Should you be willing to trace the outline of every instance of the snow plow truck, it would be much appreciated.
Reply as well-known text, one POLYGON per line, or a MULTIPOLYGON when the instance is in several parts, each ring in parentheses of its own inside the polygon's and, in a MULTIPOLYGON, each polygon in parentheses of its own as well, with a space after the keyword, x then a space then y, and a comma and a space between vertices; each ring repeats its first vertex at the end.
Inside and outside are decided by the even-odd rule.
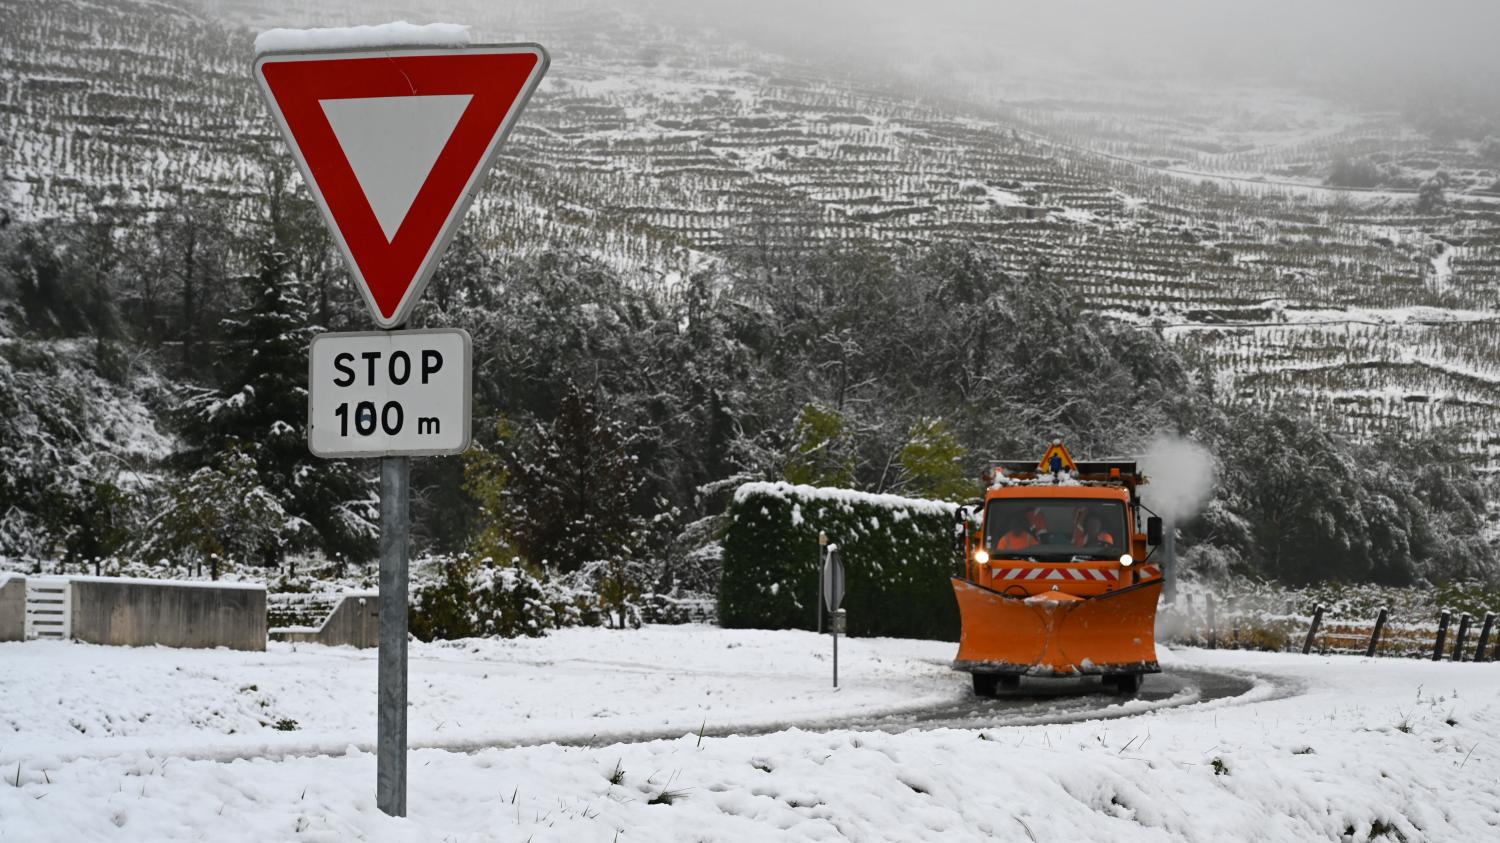
POLYGON ((961 615, 961 636, 954 669, 971 673, 975 693, 984 696, 1019 687, 1021 677, 1072 677, 1097 675, 1116 693, 1132 694, 1139 690, 1144 674, 1159 672, 1153 629, 1163 582, 1160 566, 1151 564, 1150 553, 1161 542, 1162 520, 1148 513, 1141 531, 1143 508, 1136 489, 1147 481, 1133 460, 1074 461, 1061 441, 1054 441, 1039 461, 1000 461, 985 470, 983 499, 958 510, 956 533, 961 562, 952 582, 961 615))

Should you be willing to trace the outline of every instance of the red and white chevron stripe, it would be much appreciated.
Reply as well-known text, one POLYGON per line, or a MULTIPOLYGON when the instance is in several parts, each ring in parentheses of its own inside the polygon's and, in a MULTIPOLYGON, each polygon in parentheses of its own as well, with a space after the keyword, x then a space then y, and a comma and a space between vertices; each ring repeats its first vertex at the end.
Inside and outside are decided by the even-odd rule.
MULTIPOLYGON (((1073 567, 1065 568, 1010 568, 992 567, 991 572, 994 579, 1008 581, 1118 581, 1124 569, 1109 569, 1073 567)), ((1146 565, 1139 568, 1142 579, 1150 579, 1162 576, 1160 568, 1154 565, 1146 565)))

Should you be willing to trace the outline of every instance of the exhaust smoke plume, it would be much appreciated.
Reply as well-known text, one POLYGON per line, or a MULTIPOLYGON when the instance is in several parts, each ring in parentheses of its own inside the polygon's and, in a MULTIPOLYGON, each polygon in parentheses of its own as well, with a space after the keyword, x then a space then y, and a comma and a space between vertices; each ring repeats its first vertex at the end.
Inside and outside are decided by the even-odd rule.
POLYGON ((1141 459, 1142 469, 1150 481, 1141 488, 1141 495, 1146 505, 1169 522, 1180 524, 1196 515, 1209 500, 1214 490, 1215 468, 1213 456, 1206 448, 1191 440, 1163 434, 1153 439, 1141 459))

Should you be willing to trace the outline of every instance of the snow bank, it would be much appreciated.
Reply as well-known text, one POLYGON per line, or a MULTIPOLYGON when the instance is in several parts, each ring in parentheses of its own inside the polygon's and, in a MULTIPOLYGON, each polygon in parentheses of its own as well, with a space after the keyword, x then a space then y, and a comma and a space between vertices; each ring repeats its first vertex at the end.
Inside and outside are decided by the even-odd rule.
POLYGON ((256 55, 273 52, 295 52, 336 49, 372 48, 406 46, 465 46, 471 42, 469 26, 451 23, 411 24, 404 20, 376 25, 363 25, 351 27, 301 29, 276 28, 258 34, 255 42, 256 55))
POLYGON ((862 505, 894 510, 908 510, 926 514, 943 515, 952 515, 956 508, 956 504, 940 501, 911 498, 888 494, 878 494, 842 489, 797 485, 784 482, 753 482, 740 485, 735 491, 735 501, 741 503, 753 496, 768 496, 790 501, 794 498, 806 501, 829 501, 847 506, 862 505))

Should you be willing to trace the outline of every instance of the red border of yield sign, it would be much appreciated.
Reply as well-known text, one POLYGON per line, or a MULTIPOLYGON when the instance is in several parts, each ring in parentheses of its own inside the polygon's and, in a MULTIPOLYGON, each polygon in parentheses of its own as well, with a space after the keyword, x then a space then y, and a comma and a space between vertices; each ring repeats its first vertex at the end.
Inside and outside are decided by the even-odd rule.
POLYGON ((330 230, 343 253, 376 323, 386 329, 405 323, 510 128, 548 67, 548 55, 539 44, 463 46, 462 48, 420 47, 264 54, 256 58, 253 72, 330 230), (320 100, 462 93, 472 97, 393 238, 388 241, 321 107, 320 100))

